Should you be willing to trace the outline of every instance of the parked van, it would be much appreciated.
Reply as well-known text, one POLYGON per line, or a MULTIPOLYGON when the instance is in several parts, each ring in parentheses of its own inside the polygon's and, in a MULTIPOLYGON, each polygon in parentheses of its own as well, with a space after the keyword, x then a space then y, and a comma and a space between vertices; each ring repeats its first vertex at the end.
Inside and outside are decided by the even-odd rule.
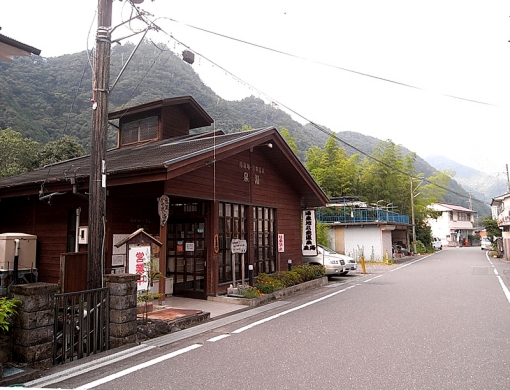
POLYGON ((432 241, 432 245, 435 250, 442 250, 442 241, 437 237, 433 237, 432 241))

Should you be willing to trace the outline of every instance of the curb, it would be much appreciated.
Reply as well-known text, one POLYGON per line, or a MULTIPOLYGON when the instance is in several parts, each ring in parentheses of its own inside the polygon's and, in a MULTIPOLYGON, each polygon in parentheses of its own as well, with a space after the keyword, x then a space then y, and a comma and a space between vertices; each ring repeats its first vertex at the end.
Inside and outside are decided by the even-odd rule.
POLYGON ((313 289, 328 284, 328 277, 322 277, 322 278, 309 281, 292 286, 255 298, 247 299, 249 298, 242 298, 222 296, 212 297, 208 297, 207 300, 216 302, 233 304, 242 305, 250 307, 256 307, 266 303, 274 301, 287 296, 292 295, 298 292, 313 289))

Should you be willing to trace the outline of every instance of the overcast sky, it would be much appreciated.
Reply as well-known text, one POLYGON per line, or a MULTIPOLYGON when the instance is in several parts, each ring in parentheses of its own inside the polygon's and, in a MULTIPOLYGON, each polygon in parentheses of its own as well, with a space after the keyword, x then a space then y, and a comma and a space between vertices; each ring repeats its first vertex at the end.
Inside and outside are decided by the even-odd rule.
MULTIPOLYGON (((179 41, 196 53, 196 61, 192 66, 206 84, 226 100, 237 100, 253 95, 293 111, 293 118, 303 123, 312 121, 336 131, 353 131, 400 144, 423 157, 438 154, 505 179, 506 164, 510 162, 510 132, 508 128, 510 113, 510 1, 432 0, 421 2, 407 0, 327 1, 302 2, 282 0, 245 2, 218 0, 177 1, 165 0, 145 1, 140 7, 150 12, 161 31, 150 31, 147 36, 155 42, 165 43, 179 54, 184 48, 179 41)), ((1 0, 0 33, 40 49, 43 58, 78 52, 93 47, 97 23, 95 19, 97 0, 1 0)), ((114 24, 127 19, 130 9, 126 1, 113 1, 114 24)), ((124 35, 119 30, 113 37, 124 35)))

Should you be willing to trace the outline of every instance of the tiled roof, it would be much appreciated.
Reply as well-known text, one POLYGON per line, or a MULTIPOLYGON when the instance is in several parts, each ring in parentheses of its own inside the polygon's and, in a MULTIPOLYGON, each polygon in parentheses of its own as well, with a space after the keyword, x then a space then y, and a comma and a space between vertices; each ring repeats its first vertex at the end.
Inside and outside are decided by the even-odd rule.
POLYGON ((42 52, 40 50, 15 40, 4 35, 0 33, 0 60, 5 61, 11 61, 14 56, 18 56, 34 54, 38 55, 42 52))
MULTIPOLYGON (((143 144, 129 148, 116 148, 107 151, 106 156, 107 171, 109 175, 125 172, 155 168, 167 168, 172 164, 212 150, 214 148, 218 149, 228 145, 253 136, 270 129, 259 129, 253 131, 206 137, 202 134, 192 135, 143 144)), ((20 175, 0 180, 0 190, 16 186, 46 182, 66 181, 71 176, 82 177, 88 177, 90 169, 90 155, 85 156, 49 165, 39 169, 20 175)))
MULTIPOLYGON (((198 162, 202 159, 205 163, 214 156, 219 159, 234 155, 245 150, 271 143, 274 147, 265 149, 268 163, 277 168, 281 174, 301 197, 303 207, 316 207, 325 205, 328 198, 306 169, 299 161, 285 141, 274 127, 227 134, 209 133, 184 136, 135 146, 112 149, 106 152, 107 181, 112 185, 125 183, 125 180, 143 181, 146 174, 165 172, 166 174, 173 172, 177 176, 181 174, 180 169, 188 170, 188 162, 198 162), (143 172, 142 176, 135 174, 143 172)), ((37 194, 43 183, 47 190, 50 185, 60 189, 68 190, 72 178, 81 183, 88 181, 90 169, 90 155, 49 165, 31 172, 0 180, 0 198, 24 195, 37 194)))

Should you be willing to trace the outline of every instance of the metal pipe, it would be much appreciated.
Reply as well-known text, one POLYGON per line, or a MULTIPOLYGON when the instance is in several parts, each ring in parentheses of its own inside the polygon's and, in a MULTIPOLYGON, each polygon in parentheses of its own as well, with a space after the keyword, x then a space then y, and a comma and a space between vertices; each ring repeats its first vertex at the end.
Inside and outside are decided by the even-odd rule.
POLYGON ((20 241, 20 239, 16 239, 14 240, 15 246, 14 265, 14 271, 13 269, 14 275, 13 279, 12 284, 16 286, 18 279, 19 257, 20 241))
POLYGON ((79 206, 76 210, 76 214, 75 231, 75 252, 78 252, 79 250, 79 231, 80 221, 81 209, 79 206))

